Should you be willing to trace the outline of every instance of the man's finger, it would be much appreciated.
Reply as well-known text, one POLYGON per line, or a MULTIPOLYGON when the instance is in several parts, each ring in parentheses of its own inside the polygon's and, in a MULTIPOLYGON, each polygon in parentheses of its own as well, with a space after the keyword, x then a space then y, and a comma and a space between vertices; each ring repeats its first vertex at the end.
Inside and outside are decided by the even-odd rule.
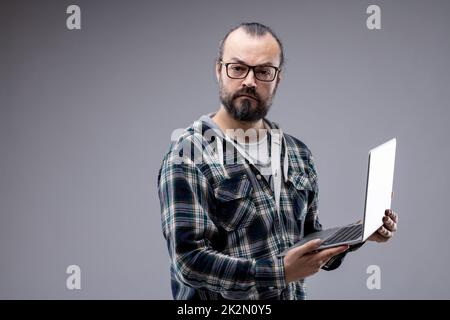
POLYGON ((391 211, 390 215, 392 219, 393 219, 395 223, 398 223, 398 214, 394 211, 391 210, 391 211))
POLYGON ((384 225, 383 226, 390 231, 396 231, 397 229, 396 222, 395 224, 394 220, 387 216, 385 216, 384 218, 383 216, 383 221, 384 225))
POLYGON ((386 209, 385 211, 385 215, 389 217, 396 223, 398 222, 398 216, 396 212, 395 212, 391 209, 386 209))
POLYGON ((393 233, 382 226, 378 229, 378 233, 385 238, 391 238, 393 234, 393 233))
POLYGON ((299 257, 300 257, 310 252, 315 250, 319 247, 322 242, 322 240, 320 239, 316 239, 309 241, 304 244, 301 246, 292 249, 288 252, 292 252, 295 255, 299 257))

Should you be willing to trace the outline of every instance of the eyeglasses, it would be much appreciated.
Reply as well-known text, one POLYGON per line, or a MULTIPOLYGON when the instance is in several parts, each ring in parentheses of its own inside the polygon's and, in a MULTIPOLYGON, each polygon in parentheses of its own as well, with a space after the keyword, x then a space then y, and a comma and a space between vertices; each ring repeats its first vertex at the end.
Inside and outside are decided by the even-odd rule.
POLYGON ((251 66, 241 63, 225 63, 222 61, 219 63, 226 67, 227 76, 232 79, 243 79, 247 77, 248 74, 252 69, 256 79, 266 82, 270 82, 274 80, 276 76, 277 72, 279 72, 280 68, 273 66, 251 66))

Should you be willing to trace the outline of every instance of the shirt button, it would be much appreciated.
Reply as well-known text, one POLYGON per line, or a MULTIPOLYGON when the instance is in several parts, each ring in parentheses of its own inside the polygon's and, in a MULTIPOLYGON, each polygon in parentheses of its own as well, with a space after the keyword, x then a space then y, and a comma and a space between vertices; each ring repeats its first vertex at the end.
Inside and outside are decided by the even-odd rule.
POLYGON ((258 180, 262 180, 260 179, 262 178, 260 174, 257 174, 256 177, 258 180))

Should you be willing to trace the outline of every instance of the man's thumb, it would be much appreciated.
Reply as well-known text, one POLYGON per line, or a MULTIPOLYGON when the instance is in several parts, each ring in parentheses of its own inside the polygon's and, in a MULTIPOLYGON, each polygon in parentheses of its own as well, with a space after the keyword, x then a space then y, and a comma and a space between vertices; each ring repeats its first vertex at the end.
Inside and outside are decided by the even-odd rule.
POLYGON ((322 240, 320 239, 315 239, 310 241, 309 241, 301 246, 298 247, 294 249, 293 254, 299 257, 304 255, 308 253, 309 252, 316 250, 320 245, 322 242, 322 240))

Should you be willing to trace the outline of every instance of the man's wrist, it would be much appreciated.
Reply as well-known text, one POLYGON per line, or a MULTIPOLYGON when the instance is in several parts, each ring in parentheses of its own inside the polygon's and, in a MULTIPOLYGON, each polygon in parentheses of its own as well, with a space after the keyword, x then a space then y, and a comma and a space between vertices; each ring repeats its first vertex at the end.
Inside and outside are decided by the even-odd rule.
POLYGON ((273 259, 264 259, 256 260, 255 269, 255 278, 256 286, 260 288, 264 288, 275 289, 273 288, 281 289, 286 287, 287 283, 285 277, 285 270, 284 266, 283 257, 276 257, 273 259))

